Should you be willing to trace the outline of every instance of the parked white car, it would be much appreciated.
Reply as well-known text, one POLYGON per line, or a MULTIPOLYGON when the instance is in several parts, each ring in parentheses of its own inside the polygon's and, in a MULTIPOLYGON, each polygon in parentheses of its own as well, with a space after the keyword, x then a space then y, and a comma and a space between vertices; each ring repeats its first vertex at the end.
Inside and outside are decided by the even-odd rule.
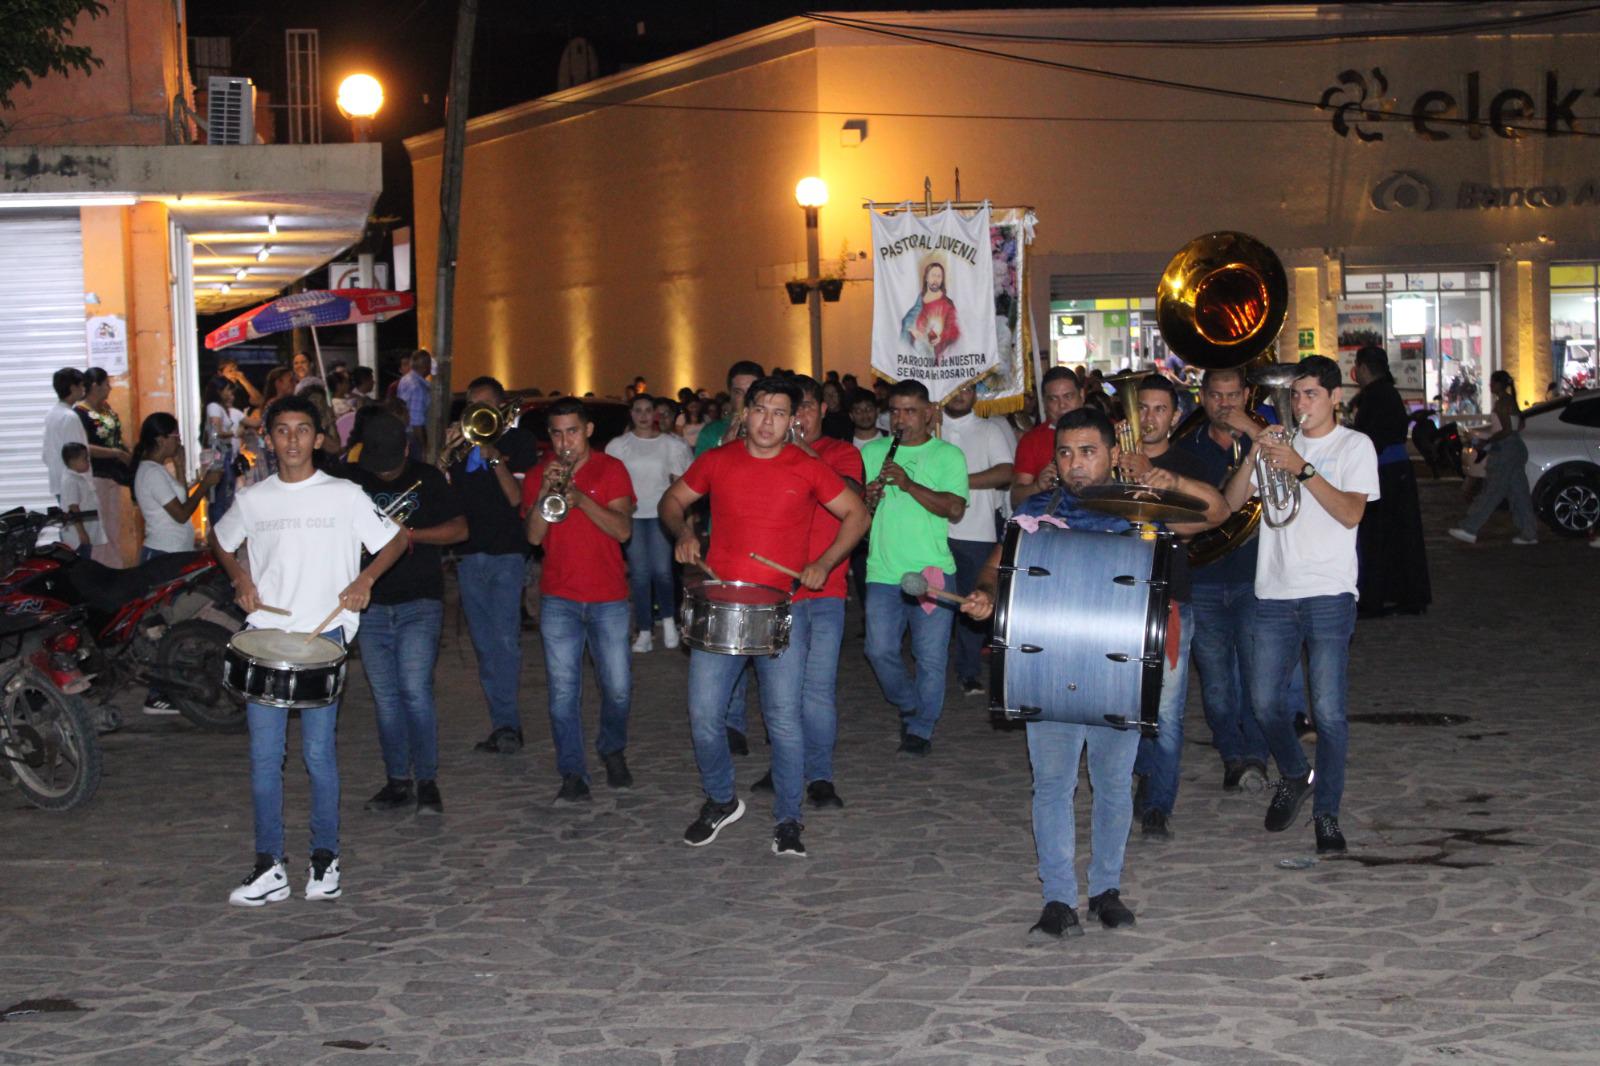
POLYGON ((1566 537, 1586 536, 1600 524, 1600 390, 1587 390, 1530 407, 1525 413, 1524 440, 1530 455, 1526 471, 1536 509, 1552 531, 1566 537))

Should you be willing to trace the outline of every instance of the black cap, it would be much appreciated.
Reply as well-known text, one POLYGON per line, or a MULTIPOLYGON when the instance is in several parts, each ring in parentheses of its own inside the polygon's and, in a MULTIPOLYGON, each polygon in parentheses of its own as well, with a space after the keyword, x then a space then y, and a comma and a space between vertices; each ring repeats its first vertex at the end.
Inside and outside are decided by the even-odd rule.
POLYGON ((408 444, 406 430, 399 420, 387 414, 374 414, 364 423, 358 465, 363 469, 376 473, 386 472, 401 467, 406 459, 408 444))

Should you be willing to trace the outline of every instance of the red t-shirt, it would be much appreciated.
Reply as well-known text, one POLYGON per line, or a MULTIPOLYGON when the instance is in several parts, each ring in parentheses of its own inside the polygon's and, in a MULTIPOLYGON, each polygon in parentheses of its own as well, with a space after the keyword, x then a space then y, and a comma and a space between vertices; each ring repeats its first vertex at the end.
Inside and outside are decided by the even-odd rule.
POLYGON ((1014 474, 1031 476, 1036 479, 1041 471, 1054 459, 1055 437, 1053 427, 1045 423, 1040 423, 1025 433, 1017 445, 1013 464, 1014 474))
POLYGON ((834 500, 846 486, 832 469, 793 446, 786 446, 772 459, 759 459, 751 455, 744 441, 736 440, 700 455, 683 475, 683 482, 697 494, 710 496, 712 538, 706 562, 720 579, 754 582, 787 590, 792 586, 792 579, 748 557, 753 551, 798 572, 814 558, 808 552, 812 519, 820 503, 834 500))
MULTIPOLYGON (((573 509, 564 521, 550 525, 542 544, 545 554, 540 586, 541 594, 582 602, 594 603, 628 599, 629 591, 621 544, 602 530, 582 510, 573 509)), ((575 487, 604 507, 620 497, 635 501, 631 480, 622 462, 601 452, 591 451, 586 461, 578 468, 574 477, 575 487)), ((524 477, 522 511, 524 517, 538 504, 544 473, 552 460, 546 460, 524 477)))
MULTIPOLYGON (((864 466, 860 451, 852 443, 826 436, 817 439, 812 446, 826 465, 842 478, 852 478, 857 484, 864 482, 864 466)), ((842 523, 820 503, 812 518, 808 549, 809 561, 819 558, 833 542, 842 523)), ((824 588, 816 593, 801 586, 794 595, 794 602, 817 598, 845 598, 849 559, 847 555, 829 574, 824 588)))

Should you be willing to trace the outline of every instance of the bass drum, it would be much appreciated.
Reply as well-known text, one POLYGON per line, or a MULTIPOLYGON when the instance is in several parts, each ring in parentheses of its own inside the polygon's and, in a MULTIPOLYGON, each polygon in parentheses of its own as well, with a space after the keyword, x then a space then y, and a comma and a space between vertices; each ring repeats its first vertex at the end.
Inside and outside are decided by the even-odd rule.
POLYGON ((1009 719, 1142 729, 1154 735, 1161 693, 1169 605, 1172 535, 1134 530, 1118 533, 1060 529, 1045 524, 1030 534, 1014 523, 1007 528, 999 567, 991 658, 993 710, 1009 719))

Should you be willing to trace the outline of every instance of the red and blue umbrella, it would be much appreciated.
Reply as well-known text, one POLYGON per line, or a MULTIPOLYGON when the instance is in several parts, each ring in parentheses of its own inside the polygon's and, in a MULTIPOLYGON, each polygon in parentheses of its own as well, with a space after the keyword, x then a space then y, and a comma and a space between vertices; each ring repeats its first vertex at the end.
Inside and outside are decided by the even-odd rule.
POLYGON ((208 334, 205 343, 208 349, 217 350, 272 334, 300 328, 334 326, 383 321, 413 308, 415 300, 411 293, 372 289, 340 289, 302 292, 282 297, 248 311, 208 334))

